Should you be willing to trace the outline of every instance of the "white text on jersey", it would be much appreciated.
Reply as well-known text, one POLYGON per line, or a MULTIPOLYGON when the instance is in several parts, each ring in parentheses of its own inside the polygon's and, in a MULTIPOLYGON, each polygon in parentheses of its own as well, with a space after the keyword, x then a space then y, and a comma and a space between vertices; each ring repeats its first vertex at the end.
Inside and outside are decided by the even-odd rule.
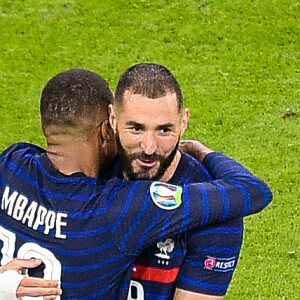
POLYGON ((44 230, 43 233, 47 235, 49 234, 50 230, 55 229, 55 237, 61 239, 66 239, 66 235, 62 233, 62 227, 66 227, 68 225, 65 219, 69 216, 64 213, 55 212, 51 210, 47 210, 44 206, 39 205, 37 202, 33 201, 29 204, 28 198, 21 194, 15 191, 10 195, 10 191, 8 186, 6 186, 2 196, 1 210, 6 210, 7 214, 16 220, 21 221, 24 225, 27 221, 27 226, 35 230, 37 230, 39 226, 44 226, 44 230))

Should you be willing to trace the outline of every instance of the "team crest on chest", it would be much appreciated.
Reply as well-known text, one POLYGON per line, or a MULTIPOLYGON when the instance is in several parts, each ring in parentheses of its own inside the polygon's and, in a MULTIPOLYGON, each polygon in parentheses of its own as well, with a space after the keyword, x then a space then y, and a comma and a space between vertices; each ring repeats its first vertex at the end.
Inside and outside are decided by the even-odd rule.
POLYGON ((158 261, 159 264, 163 264, 168 265, 171 257, 169 255, 174 249, 174 243, 173 239, 169 238, 164 241, 157 243, 157 248, 158 248, 160 252, 155 254, 155 256, 159 258, 158 261))
POLYGON ((181 198, 182 192, 182 188, 179 186, 169 184, 161 182, 153 182, 150 187, 150 191, 151 197, 153 201, 158 207, 163 209, 166 210, 172 210, 177 208, 181 205, 182 201, 181 198))

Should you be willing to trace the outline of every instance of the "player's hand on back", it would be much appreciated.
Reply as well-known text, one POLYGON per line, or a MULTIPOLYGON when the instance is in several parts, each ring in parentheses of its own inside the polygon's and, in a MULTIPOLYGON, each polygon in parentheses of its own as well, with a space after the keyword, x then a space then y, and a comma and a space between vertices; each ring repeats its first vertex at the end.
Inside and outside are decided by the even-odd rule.
POLYGON ((17 299, 20 300, 25 296, 30 296, 35 297, 40 296, 44 296, 44 300, 53 300, 55 299, 57 295, 61 295, 61 290, 59 289, 58 282, 55 281, 45 280, 41 278, 29 277, 25 277, 21 282, 18 288, 16 293, 17 295, 17 299))
POLYGON ((0 268, 0 273, 2 273, 8 270, 12 270, 16 271, 20 274, 24 273, 25 270, 29 268, 34 268, 39 266, 42 262, 41 260, 37 259, 31 259, 27 260, 19 259, 15 258, 14 260, 5 265, 1 267, 0 268))
MULTIPOLYGON (((40 296, 44 296, 44 300, 54 300, 57 295, 61 295, 63 293, 59 287, 59 282, 50 280, 46 280, 42 278, 30 277, 25 276, 21 281, 16 283, 19 285, 15 287, 16 293, 16 299, 21 300, 26 296, 30 296, 35 297, 40 296)), ((38 267, 42 262, 41 260, 35 259, 24 260, 20 259, 15 259, 4 266, 0 268, 0 274, 9 271, 14 271, 17 276, 24 273, 28 269, 38 267)), ((11 284, 11 279, 10 281, 8 277, 4 277, 3 281, 7 280, 7 287, 11 284)), ((10 276, 15 276, 12 272, 10 276)), ((4 284, 6 282, 1 282, 4 284)))
POLYGON ((207 147, 198 141, 194 140, 181 140, 179 144, 179 149, 187 153, 195 158, 200 161, 204 161, 203 160, 207 154, 214 152, 213 150, 207 147))

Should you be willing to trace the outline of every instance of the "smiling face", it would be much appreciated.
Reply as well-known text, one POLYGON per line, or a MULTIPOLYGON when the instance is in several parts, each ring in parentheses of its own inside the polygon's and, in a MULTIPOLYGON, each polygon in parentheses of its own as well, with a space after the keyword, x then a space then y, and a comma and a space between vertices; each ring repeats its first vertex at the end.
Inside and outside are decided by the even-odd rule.
POLYGON ((169 172, 173 165, 174 158, 178 155, 177 148, 179 140, 187 127, 189 115, 188 110, 179 111, 175 93, 169 93, 164 96, 154 99, 138 94, 134 94, 127 90, 124 95, 124 99, 118 110, 111 108, 110 118, 111 124, 114 129, 117 136, 119 151, 123 162, 124 176, 132 180, 141 179, 161 179, 167 170, 169 172))

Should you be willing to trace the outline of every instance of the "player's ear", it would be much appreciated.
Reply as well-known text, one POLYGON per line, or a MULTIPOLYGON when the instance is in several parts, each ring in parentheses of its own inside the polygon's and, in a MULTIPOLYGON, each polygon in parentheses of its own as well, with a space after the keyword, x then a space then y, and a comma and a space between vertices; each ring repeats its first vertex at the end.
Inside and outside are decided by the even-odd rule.
POLYGON ((45 135, 45 131, 44 127, 42 123, 40 123, 40 129, 43 134, 44 135, 45 135))
POLYGON ((188 122, 190 117, 190 113, 188 109, 184 109, 183 113, 182 111, 183 116, 182 114, 181 125, 181 136, 183 135, 188 126, 188 122))
POLYGON ((117 154, 117 146, 114 132, 110 125, 109 120, 105 119, 101 124, 100 137, 102 141, 102 152, 107 160, 112 160, 117 154))
POLYGON ((101 135, 104 140, 110 140, 114 139, 114 132, 111 126, 110 127, 109 119, 108 121, 107 119, 103 121, 101 125, 101 135))
POLYGON ((116 116, 115 109, 113 105, 114 104, 110 104, 108 107, 109 121, 111 127, 115 134, 116 134, 116 127, 117 129, 116 120, 116 116))

